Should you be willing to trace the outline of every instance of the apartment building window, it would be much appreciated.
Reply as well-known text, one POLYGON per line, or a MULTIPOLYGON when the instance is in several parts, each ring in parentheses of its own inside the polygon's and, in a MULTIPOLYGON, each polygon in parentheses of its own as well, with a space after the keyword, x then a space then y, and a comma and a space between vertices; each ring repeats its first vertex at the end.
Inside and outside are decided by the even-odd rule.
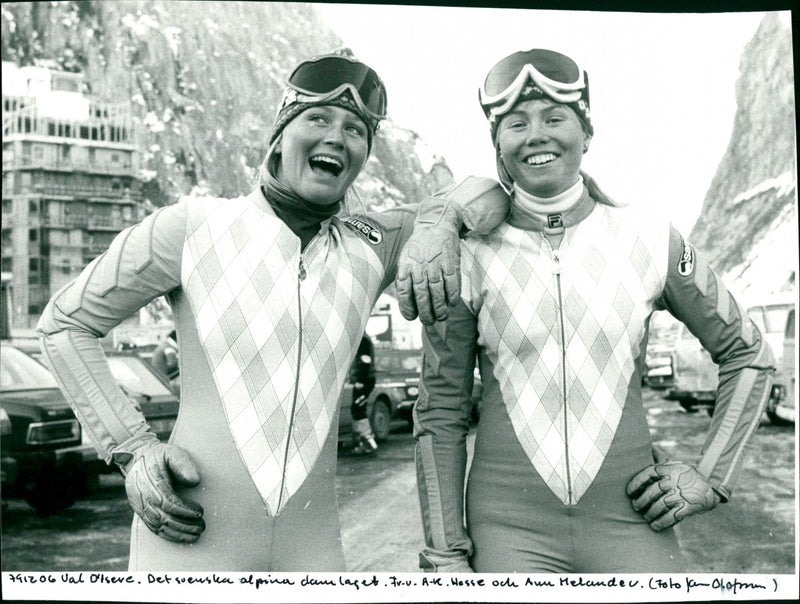
POLYGON ((29 240, 30 242, 34 242, 38 241, 38 229, 29 229, 29 240))
POLYGON ((40 259, 37 257, 33 258, 29 258, 29 266, 28 281, 29 285, 36 285, 40 283, 40 259))
POLYGON ((13 212, 13 199, 3 199, 2 202, 2 213, 5 214, 12 214, 13 212))
POLYGON ((39 211, 39 205, 37 200, 30 200, 29 203, 29 214, 34 215, 38 215, 39 211))

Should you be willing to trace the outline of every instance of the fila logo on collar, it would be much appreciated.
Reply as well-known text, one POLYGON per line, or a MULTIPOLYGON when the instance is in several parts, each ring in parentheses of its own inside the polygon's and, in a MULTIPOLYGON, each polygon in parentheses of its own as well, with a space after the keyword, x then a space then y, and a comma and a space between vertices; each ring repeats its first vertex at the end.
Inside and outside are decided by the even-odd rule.
POLYGON ((371 245, 377 245, 381 243, 382 239, 382 234, 380 230, 371 224, 359 219, 352 217, 348 217, 343 220, 343 222, 364 236, 371 245))

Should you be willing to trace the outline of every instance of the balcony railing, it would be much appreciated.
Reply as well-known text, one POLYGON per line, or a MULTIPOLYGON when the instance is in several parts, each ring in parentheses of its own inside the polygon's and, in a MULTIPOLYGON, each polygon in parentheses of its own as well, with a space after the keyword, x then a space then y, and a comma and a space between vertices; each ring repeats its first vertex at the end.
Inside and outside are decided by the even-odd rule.
POLYGON ((110 242, 102 243, 104 242, 90 242, 85 248, 85 254, 95 256, 100 254, 104 252, 109 248, 110 242))
POLYGON ((126 220, 122 218, 118 217, 93 216, 88 219, 88 230, 110 230, 118 232, 137 223, 137 221, 130 219, 126 220))
POLYGON ((79 185, 72 184, 36 183, 31 186, 31 191, 44 195, 54 195, 72 197, 82 197, 90 199, 105 198, 111 199, 116 202, 123 201, 128 201, 132 203, 141 199, 141 195, 138 191, 119 188, 79 185))
POLYGON ((96 163, 40 158, 34 158, 24 156, 15 158, 9 162, 4 162, 4 170, 12 169, 16 170, 23 169, 42 169, 72 172, 85 172, 103 174, 129 176, 133 176, 135 171, 133 164, 129 162, 123 163, 96 163))
POLYGON ((89 245, 84 243, 78 244, 63 244, 65 245, 51 244, 49 245, 49 249, 50 255, 63 254, 73 254, 76 252, 84 252, 88 249, 89 245))
POLYGON ((77 215, 75 216, 66 216, 62 217, 58 216, 45 216, 42 220, 42 226, 46 228, 86 228, 88 224, 88 217, 84 215, 83 216, 77 215))

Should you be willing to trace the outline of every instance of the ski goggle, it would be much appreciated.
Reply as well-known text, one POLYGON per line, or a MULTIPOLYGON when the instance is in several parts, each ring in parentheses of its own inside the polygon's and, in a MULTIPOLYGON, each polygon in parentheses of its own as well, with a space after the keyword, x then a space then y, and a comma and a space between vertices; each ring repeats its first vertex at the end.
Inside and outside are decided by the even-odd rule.
POLYGON ((586 90, 585 72, 570 58, 557 52, 544 49, 533 49, 515 53, 498 62, 489 72, 483 86, 479 91, 479 100, 486 115, 491 121, 509 111, 531 84, 539 88, 544 95, 558 102, 565 103, 572 103, 582 99, 586 90))
POLYGON ((338 97, 347 91, 354 100, 359 111, 372 122, 372 127, 376 128, 379 121, 386 118, 387 102, 385 86, 375 71, 363 63, 342 55, 326 55, 304 61, 298 65, 288 78, 287 84, 288 88, 281 103, 281 108, 292 102, 308 102, 321 103, 338 97))

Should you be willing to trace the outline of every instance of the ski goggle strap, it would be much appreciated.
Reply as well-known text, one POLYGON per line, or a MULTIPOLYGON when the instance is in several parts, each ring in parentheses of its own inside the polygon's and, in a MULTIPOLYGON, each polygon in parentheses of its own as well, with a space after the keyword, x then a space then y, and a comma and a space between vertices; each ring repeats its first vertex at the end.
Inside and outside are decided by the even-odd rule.
POLYGON ((387 106, 387 98, 384 84, 373 69, 360 62, 341 55, 327 55, 304 61, 298 65, 288 78, 286 91, 280 105, 279 110, 291 103, 321 103, 338 97, 348 91, 358 109, 368 120, 373 128, 377 128, 377 123, 386 118, 387 106))
POLYGON ((587 101, 588 92, 585 72, 570 58, 560 53, 544 49, 533 49, 515 53, 498 62, 489 72, 483 86, 479 91, 479 99, 485 115, 492 121, 510 110, 523 94, 538 90, 539 94, 565 104, 574 103, 583 98, 587 101))

